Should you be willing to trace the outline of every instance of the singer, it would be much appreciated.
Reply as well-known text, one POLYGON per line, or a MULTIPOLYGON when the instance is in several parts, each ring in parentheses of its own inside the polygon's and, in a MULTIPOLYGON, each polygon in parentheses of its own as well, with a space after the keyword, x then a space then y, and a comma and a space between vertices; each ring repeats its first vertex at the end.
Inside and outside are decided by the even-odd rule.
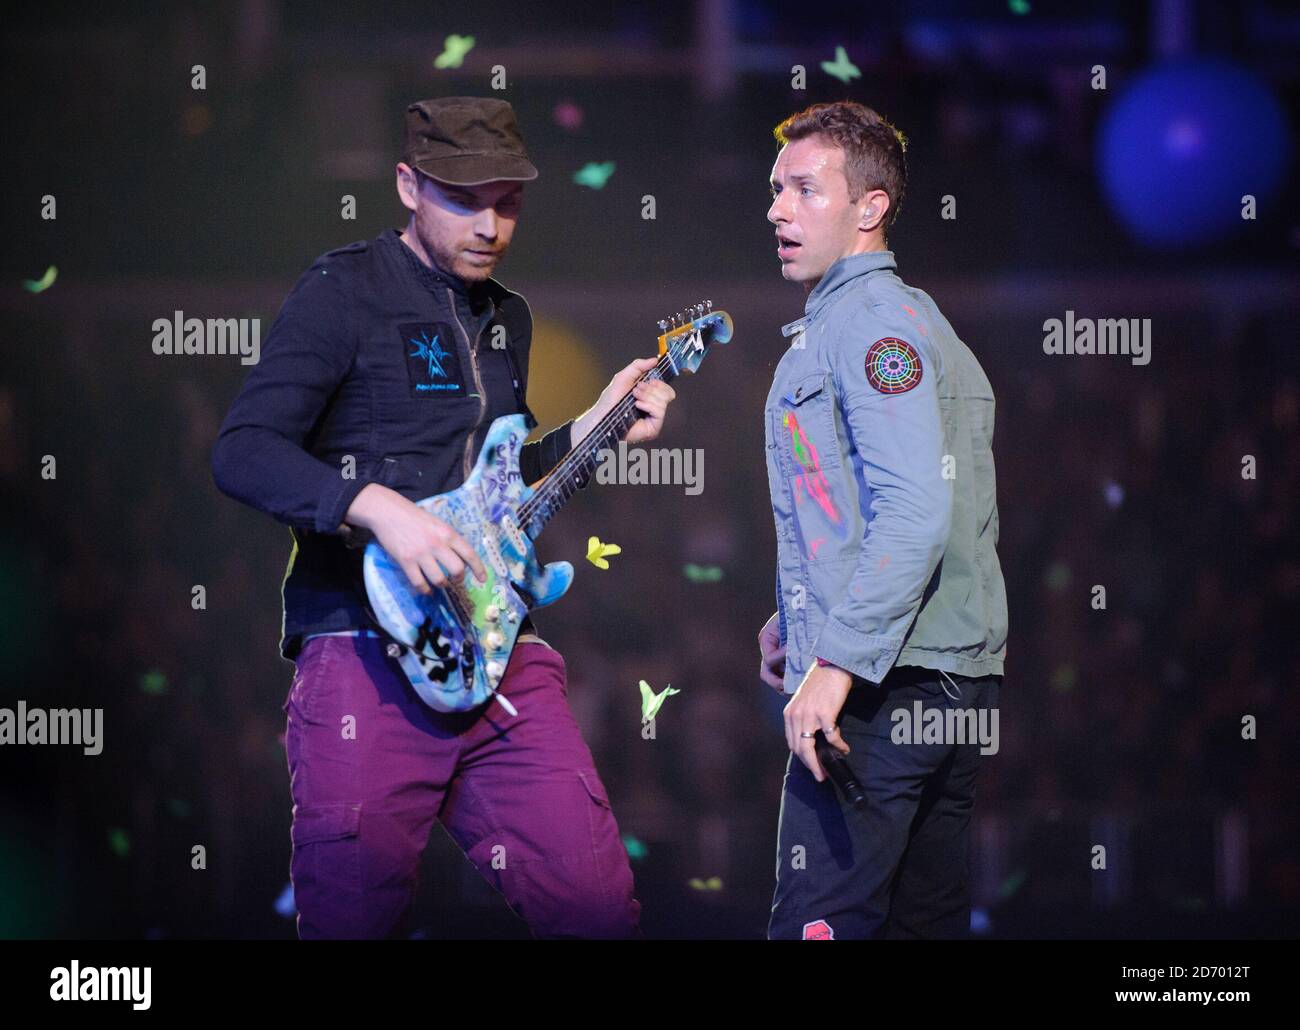
POLYGON ((765 409, 767 469, 778 544, 777 611, 759 633, 761 679, 791 697, 783 715, 789 755, 779 820, 776 888, 768 929, 769 939, 962 937, 969 933, 968 838, 980 744, 972 738, 896 742, 891 737, 892 712, 919 704, 972 716, 997 706, 1007 635, 1006 593, 996 551, 998 524, 992 442, 995 397, 983 369, 927 294, 902 282, 885 238, 903 200, 907 175, 902 134, 875 112, 854 102, 815 105, 785 120, 774 130, 781 147, 771 174, 772 202, 766 218, 774 225, 783 277, 806 290, 805 315, 782 330, 792 343, 777 365, 765 409), (840 756, 833 786, 815 752, 819 732, 840 756))

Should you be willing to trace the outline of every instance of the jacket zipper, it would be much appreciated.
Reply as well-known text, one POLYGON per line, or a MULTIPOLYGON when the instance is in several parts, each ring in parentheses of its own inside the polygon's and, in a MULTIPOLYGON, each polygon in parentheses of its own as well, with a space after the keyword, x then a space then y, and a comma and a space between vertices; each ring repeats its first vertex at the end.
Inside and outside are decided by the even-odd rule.
POLYGON ((483 329, 481 327, 472 344, 457 311, 454 292, 448 287, 447 291, 453 315, 469 347, 470 363, 476 388, 480 401, 479 414, 468 436, 463 459, 463 479, 468 479, 472 466, 472 456, 475 434, 482 423, 487 403, 477 361, 477 346, 483 329))

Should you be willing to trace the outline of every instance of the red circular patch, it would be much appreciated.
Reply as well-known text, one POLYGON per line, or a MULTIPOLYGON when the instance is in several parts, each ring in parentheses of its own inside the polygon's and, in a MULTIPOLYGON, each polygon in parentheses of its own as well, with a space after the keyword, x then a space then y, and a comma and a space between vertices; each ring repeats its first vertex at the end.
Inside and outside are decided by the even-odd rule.
POLYGON ((897 394, 913 389, 922 380, 922 364, 919 354, 912 345, 898 338, 884 338, 875 342, 868 350, 865 361, 865 370, 869 384, 880 393, 897 394))

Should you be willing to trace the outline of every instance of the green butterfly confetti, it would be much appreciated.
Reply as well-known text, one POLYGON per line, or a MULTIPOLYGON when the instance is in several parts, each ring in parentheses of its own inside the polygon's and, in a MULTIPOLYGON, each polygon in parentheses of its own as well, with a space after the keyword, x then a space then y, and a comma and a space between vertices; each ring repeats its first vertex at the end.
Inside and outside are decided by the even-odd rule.
POLYGON ((684 576, 692 583, 712 583, 721 581, 723 577, 723 570, 718 566, 702 566, 687 562, 683 567, 684 576))
POLYGON ((644 843, 638 839, 630 835, 623 835, 622 841, 631 861, 640 861, 645 859, 648 854, 648 850, 644 843))
POLYGON ((444 51, 434 61, 435 68, 442 69, 452 67, 458 68, 462 66, 465 55, 475 46, 475 37, 452 34, 446 37, 444 44, 444 51))
POLYGON ((129 856, 131 846, 129 835, 123 828, 112 828, 109 832, 109 847, 118 858, 125 858, 129 856))
POLYGON ((158 670, 150 670, 141 676, 139 684, 140 690, 144 693, 157 696, 166 693, 168 684, 166 675, 158 670))
POLYGON ((680 693, 680 690, 666 686, 664 690, 656 695, 652 689, 645 680, 640 680, 639 684, 641 697, 642 722, 646 722, 654 718, 668 696, 680 693))
POLYGON ((22 284, 23 288, 33 293, 39 293, 44 291, 54 284, 57 274, 57 268, 51 264, 47 269, 43 276, 40 280, 25 279, 22 284))
POLYGON ((573 176, 574 183, 598 190, 602 189, 615 170, 615 161, 599 163, 589 162, 573 176))
POLYGON ((835 61, 824 61, 819 65, 823 71, 847 84, 854 78, 862 77, 858 67, 850 60, 844 47, 836 47, 835 61))

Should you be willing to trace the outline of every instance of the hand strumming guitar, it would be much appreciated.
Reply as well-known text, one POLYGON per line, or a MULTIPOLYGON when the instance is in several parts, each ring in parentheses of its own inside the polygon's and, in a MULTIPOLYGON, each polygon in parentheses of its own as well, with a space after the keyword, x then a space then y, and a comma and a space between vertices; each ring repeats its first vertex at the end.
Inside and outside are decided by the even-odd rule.
POLYGON ((403 570, 415 591, 429 595, 434 587, 445 588, 461 579, 468 564, 480 582, 486 580, 486 571, 475 549, 452 527, 393 490, 376 483, 369 483, 359 492, 348 509, 346 520, 349 524, 370 530, 384 549, 403 570))

